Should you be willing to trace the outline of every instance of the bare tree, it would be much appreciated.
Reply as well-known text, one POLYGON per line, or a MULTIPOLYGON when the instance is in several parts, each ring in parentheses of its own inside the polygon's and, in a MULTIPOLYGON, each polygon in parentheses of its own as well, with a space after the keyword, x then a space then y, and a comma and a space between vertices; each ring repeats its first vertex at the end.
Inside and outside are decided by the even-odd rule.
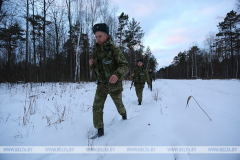
POLYGON ((54 1, 55 0, 48 0, 48 2, 45 1, 47 0, 44 0, 43 9, 44 7, 43 11, 44 15, 43 24, 43 65, 44 63, 43 72, 43 79, 44 83, 46 80, 46 76, 45 78, 46 74, 45 71, 46 65, 45 67, 46 61, 46 15, 47 11, 50 6, 54 1), (48 4, 48 6, 45 5, 48 4))
POLYGON ((36 73, 36 43, 35 28, 35 22, 34 24, 35 20, 35 0, 31 0, 30 2, 32 5, 32 21, 33 21, 32 25, 32 29, 33 43, 33 52, 34 66, 34 70, 36 73))
POLYGON ((82 33, 82 18, 83 12, 82 14, 83 10, 82 12, 83 4, 83 0, 77 0, 77 18, 78 16, 76 24, 79 25, 78 38, 76 48, 76 61, 75 72, 75 76, 74 81, 77 81, 77 79, 79 83, 80 81, 80 68, 81 70, 80 66, 81 67, 80 61, 81 63, 80 58, 81 53, 80 48, 80 44, 81 46, 80 42, 82 33))
POLYGON ((51 14, 50 16, 53 23, 54 29, 54 43, 53 43, 55 47, 54 50, 54 55, 55 61, 54 68, 56 81, 60 81, 62 79, 62 75, 61 74, 63 66, 62 67, 61 61, 60 50, 60 46, 61 38, 63 38, 63 37, 60 32, 61 26, 62 24, 63 26, 63 16, 64 6, 62 7, 55 1, 52 8, 51 9, 51 14))
POLYGON ((70 63, 70 81, 72 81, 73 71, 72 72, 73 66, 73 54, 74 54, 72 50, 73 43, 72 42, 72 22, 71 7, 71 0, 66 0, 66 2, 68 13, 69 28, 69 32, 70 36, 69 35, 70 44, 69 49, 70 47, 69 51, 70 63))
POLYGON ((29 81, 28 76, 28 57, 29 59, 28 54, 28 49, 29 45, 28 47, 29 36, 28 38, 29 32, 29 0, 27 0, 27 14, 26 18, 27 16, 26 21, 26 53, 25 68, 25 74, 26 82, 28 82, 29 81))
POLYGON ((215 40, 216 42, 216 36, 214 35, 217 35, 213 32, 209 32, 209 33, 210 34, 206 35, 206 39, 205 39, 204 43, 207 47, 208 48, 209 58, 211 70, 211 77, 215 76, 214 75, 213 63, 212 62, 213 58, 212 58, 214 53, 213 50, 214 47, 216 47, 215 40))
POLYGON ((236 0, 236 7, 238 12, 240 12, 240 0, 236 0))
POLYGON ((108 20, 109 21, 110 14, 109 16, 110 11, 109 13, 110 8, 110 4, 109 0, 103 0, 102 2, 101 0, 100 10, 100 14, 101 16, 100 17, 102 22, 106 22, 104 23, 109 24, 108 20))
POLYGON ((199 49, 196 43, 197 42, 193 42, 191 45, 191 47, 189 51, 189 55, 191 59, 192 74, 192 78, 197 78, 198 75, 197 74, 198 69, 197 66, 197 55, 199 51, 199 49), (194 72, 195 70, 195 74, 194 76, 194 72))
MULTIPOLYGON (((97 15, 98 15, 101 3, 101 0, 87 0, 87 5, 88 3, 87 10, 88 18, 90 26, 88 26, 90 33, 89 31, 90 36, 89 34, 90 40, 90 44, 91 48, 93 47, 95 40, 94 35, 93 35, 91 30, 94 24, 96 23, 97 19, 97 15)), ((92 80, 92 75, 90 72, 90 77, 92 80)))
POLYGON ((7 15, 6 11, 4 11, 2 10, 2 6, 4 2, 8 1, 10 0, 0 0, 0 22, 1 22, 3 18, 7 16, 7 15))

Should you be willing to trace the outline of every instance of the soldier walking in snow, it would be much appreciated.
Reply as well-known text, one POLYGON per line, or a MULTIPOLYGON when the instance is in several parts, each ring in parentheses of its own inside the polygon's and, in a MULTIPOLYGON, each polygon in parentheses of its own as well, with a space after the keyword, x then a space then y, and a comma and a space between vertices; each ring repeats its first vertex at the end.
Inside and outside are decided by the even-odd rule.
POLYGON ((104 103, 109 93, 114 102, 117 108, 118 112, 122 117, 123 121, 127 119, 127 113, 122 101, 122 90, 123 92, 122 81, 123 77, 129 72, 128 63, 120 49, 118 47, 114 46, 110 36, 109 35, 109 27, 104 23, 102 23, 93 25, 93 33, 95 34, 97 42, 94 46, 92 56, 89 62, 90 67, 94 74, 98 82, 94 100, 93 105, 93 119, 94 127, 98 130, 98 134, 91 138, 100 137, 104 135, 104 128, 103 115, 104 103))
POLYGON ((137 61, 137 65, 133 70, 132 76, 133 78, 135 89, 138 99, 138 105, 141 105, 142 99, 142 94, 145 83, 147 81, 149 87, 150 83, 150 82, 147 70, 146 69, 143 64, 143 59, 138 59, 137 61))
POLYGON ((150 82, 150 87, 149 85, 151 92, 152 90, 152 80, 156 81, 155 80, 155 77, 151 67, 150 66, 148 73, 150 82))

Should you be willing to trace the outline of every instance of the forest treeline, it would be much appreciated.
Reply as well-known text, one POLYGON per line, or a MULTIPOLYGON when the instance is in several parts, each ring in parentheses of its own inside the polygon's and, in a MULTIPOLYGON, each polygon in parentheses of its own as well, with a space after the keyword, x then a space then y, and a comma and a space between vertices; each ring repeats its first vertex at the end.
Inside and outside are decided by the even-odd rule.
MULTIPOLYGON (((157 65, 156 59, 152 53, 150 47, 143 44, 144 32, 139 22, 133 18, 131 20, 128 15, 124 13, 116 16, 117 10, 113 3, 109 0, 18 0, 0 0, 0 82, 16 82, 20 81, 27 82, 70 82, 91 81, 95 80, 91 71, 88 62, 91 56, 92 47, 96 43, 95 38, 92 32, 92 26, 96 23, 106 23, 109 27, 111 37, 116 46, 119 46, 129 62, 130 72, 131 72, 135 64, 136 59, 140 58, 144 59, 145 66, 156 69, 157 65)), ((124 78, 130 79, 130 73, 124 78)))
POLYGON ((113 2, 109 0, 0 0, 0 82, 68 82, 93 81, 95 80, 88 63, 92 53, 92 48, 95 43, 95 37, 92 32, 92 26, 97 23, 106 23, 109 27, 109 31, 114 44, 121 49, 129 63, 130 72, 124 79, 131 79, 130 75, 137 59, 142 58, 146 68, 152 67, 156 74, 156 78, 175 78, 179 79, 206 78, 239 78, 240 61, 239 57, 240 41, 239 14, 235 11, 230 11, 223 20, 219 22, 218 27, 219 33, 210 33, 206 37, 205 44, 206 48, 202 49, 193 44, 189 50, 180 52, 175 56, 171 65, 157 70, 158 63, 154 55, 162 53, 152 53, 150 47, 143 44, 144 32, 139 22, 134 18, 129 18, 129 14, 123 13, 117 16, 117 8, 113 2))
POLYGON ((218 33, 210 32, 206 37, 204 43, 207 48, 201 49, 195 44, 191 45, 190 49, 186 51, 180 52, 173 59, 172 64, 167 67, 161 68, 157 73, 157 78, 180 79, 190 79, 201 78, 205 79, 220 78, 240 78, 239 69, 240 71, 240 59, 239 55, 240 51, 240 14, 233 10, 226 14, 223 21, 220 21, 216 27, 218 27, 218 33))

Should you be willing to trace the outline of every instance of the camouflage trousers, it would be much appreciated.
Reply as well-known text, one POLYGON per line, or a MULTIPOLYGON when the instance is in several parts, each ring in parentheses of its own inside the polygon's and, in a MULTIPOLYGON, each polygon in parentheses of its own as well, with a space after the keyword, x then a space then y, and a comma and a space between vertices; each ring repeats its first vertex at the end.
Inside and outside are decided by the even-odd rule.
POLYGON ((93 106, 93 123, 95 128, 99 129, 104 127, 103 116, 104 104, 106 100, 108 94, 110 94, 111 97, 116 106, 117 110, 120 115, 124 115, 126 114, 126 110, 123 104, 122 99, 122 93, 123 89, 122 86, 122 82, 117 82, 117 84, 113 84, 107 83, 106 84, 100 83, 98 84, 97 89, 95 95, 93 106))
POLYGON ((143 90, 145 83, 143 84, 134 84, 136 93, 138 98, 138 102, 142 102, 142 96, 143 90))
POLYGON ((150 79, 150 85, 149 85, 151 92, 152 90, 152 79, 150 79))

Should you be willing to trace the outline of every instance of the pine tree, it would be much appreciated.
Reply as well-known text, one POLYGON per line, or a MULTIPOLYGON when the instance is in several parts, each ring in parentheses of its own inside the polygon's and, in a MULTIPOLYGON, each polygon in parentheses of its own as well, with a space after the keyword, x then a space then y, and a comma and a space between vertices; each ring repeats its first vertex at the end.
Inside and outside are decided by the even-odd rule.
POLYGON ((150 47, 148 46, 145 53, 144 58, 144 64, 146 64, 146 67, 149 68, 150 66, 149 62, 152 55, 152 53, 150 47))
POLYGON ((232 10, 231 12, 227 13, 227 14, 223 22, 220 22, 218 26, 219 30, 219 33, 216 35, 219 37, 223 37, 222 40, 224 40, 224 41, 226 45, 226 53, 227 51, 229 52, 230 50, 230 76, 233 77, 234 77, 234 43, 237 42, 239 34, 236 31, 236 30, 239 20, 240 15, 236 14, 238 13, 232 10))
POLYGON ((140 26, 140 22, 137 22, 133 17, 132 21, 129 22, 127 26, 127 30, 125 30, 125 38, 123 42, 124 44, 125 42, 127 46, 131 53, 131 64, 130 75, 134 65, 133 67, 135 60, 135 56, 134 51, 138 46, 140 49, 144 47, 143 46, 141 42, 142 39, 144 35, 144 33, 140 26))
POLYGON ((0 39, 1 43, 0 44, 0 48, 2 48, 6 49, 8 57, 7 62, 7 75, 8 73, 7 80, 8 82, 12 82, 13 80, 12 72, 13 66, 15 62, 14 58, 15 56, 15 49, 17 48, 19 41, 25 41, 24 35, 24 31, 20 26, 18 23, 14 23, 14 25, 13 25, 8 28, 0 28, 0 39))
POLYGON ((116 35, 117 35, 118 40, 119 38, 119 43, 118 41, 120 49, 122 49, 123 45, 122 47, 122 43, 124 36, 124 31, 125 27, 128 23, 128 16, 126 13, 125 15, 123 11, 119 17, 118 16, 119 24, 116 35))

